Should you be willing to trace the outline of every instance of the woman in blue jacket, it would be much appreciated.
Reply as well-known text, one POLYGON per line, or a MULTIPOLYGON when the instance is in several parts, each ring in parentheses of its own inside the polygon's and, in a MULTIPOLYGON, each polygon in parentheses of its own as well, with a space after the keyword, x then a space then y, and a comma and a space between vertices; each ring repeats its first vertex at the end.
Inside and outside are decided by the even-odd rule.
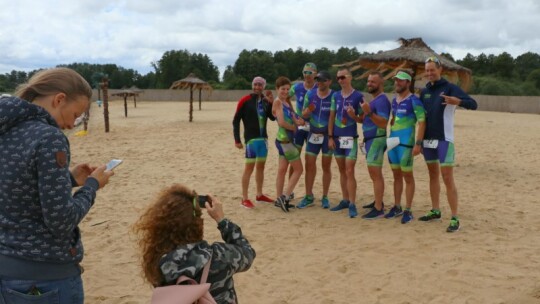
POLYGON ((113 173, 105 170, 105 165, 97 168, 82 163, 69 171, 70 155, 69 141, 61 129, 72 129, 77 117, 83 114, 88 107, 92 92, 88 83, 75 71, 65 68, 56 68, 38 72, 25 84, 19 87, 15 97, 0 97, 0 303, 84 303, 84 296, 80 263, 84 254, 78 225, 93 205, 97 190, 107 184, 109 178, 113 173), (82 186, 73 195, 72 188, 76 186, 82 186))

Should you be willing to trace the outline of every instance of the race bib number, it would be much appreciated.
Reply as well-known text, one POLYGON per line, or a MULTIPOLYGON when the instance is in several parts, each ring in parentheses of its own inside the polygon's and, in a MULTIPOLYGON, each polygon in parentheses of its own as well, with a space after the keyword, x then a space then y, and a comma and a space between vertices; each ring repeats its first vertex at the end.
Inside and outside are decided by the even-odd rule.
POLYGON ((354 138, 352 137, 339 137, 340 148, 343 149, 351 149, 353 148, 354 138))
POLYGON ((312 133, 308 141, 313 144, 315 144, 319 145, 323 144, 324 139, 324 135, 322 134, 316 134, 312 133))
POLYGON ((300 130, 303 130, 308 132, 310 131, 310 127, 309 123, 306 122, 305 125, 301 126, 298 126, 299 131, 300 130))
POLYGON ((400 140, 399 137, 390 137, 386 139, 387 145, 387 150, 389 151, 391 150, 400 144, 400 140))
POLYGON ((434 140, 432 139, 430 140, 424 140, 423 143, 424 148, 429 148, 434 149, 438 147, 438 140, 434 140))
POLYGON ((363 155, 366 155, 367 154, 365 146, 365 144, 363 143, 359 145, 360 151, 363 155))

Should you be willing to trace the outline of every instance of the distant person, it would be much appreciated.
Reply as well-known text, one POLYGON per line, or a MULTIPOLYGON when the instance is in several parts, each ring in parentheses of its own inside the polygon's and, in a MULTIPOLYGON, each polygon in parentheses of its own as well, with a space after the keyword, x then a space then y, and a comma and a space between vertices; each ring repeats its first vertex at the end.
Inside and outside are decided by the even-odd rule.
POLYGON ((255 252, 248 241, 243 235, 240 227, 224 216, 222 204, 215 196, 209 195, 204 205, 209 216, 215 220, 224 242, 217 242, 210 244, 203 239, 204 223, 197 193, 181 184, 175 184, 163 190, 156 200, 145 211, 134 227, 139 235, 139 243, 142 256, 142 266, 145 279, 155 287, 174 285, 180 276, 186 276, 199 282, 204 268, 211 258, 207 282, 212 284, 209 291, 217 303, 238 303, 233 278, 234 273, 247 271, 251 266, 255 257, 255 252))
MULTIPOLYGON (((392 218, 402 215, 401 221, 402 225, 408 223, 414 218, 411 209, 415 191, 415 182, 413 172, 413 165, 414 157, 420 154, 421 150, 422 139, 425 131, 425 111, 421 102, 410 90, 410 86, 412 79, 411 74, 401 69, 394 77, 394 87, 397 95, 392 102, 392 113, 391 130, 389 138, 389 142, 396 140, 396 147, 389 147, 388 156, 394 179, 394 205, 391 209, 385 216, 387 218, 392 218), (406 206, 404 211, 401 206, 401 199, 403 191, 403 179, 405 182, 405 188, 406 206)), ((379 211, 374 208, 372 211, 374 217, 384 215, 383 210, 379 211)))
POLYGON ((420 98, 426 110, 426 130, 424 138, 423 153, 429 171, 430 185, 430 194, 432 202, 432 209, 425 215, 418 219, 422 221, 429 221, 441 218, 440 203, 440 187, 439 176, 441 173, 446 189, 447 197, 451 210, 452 216, 446 232, 454 232, 459 230, 460 226, 458 215, 458 196, 453 173, 454 159, 455 155, 454 148, 454 116, 457 106, 472 110, 477 110, 477 102, 459 88, 441 77, 442 67, 440 60, 436 57, 429 57, 425 62, 425 74, 429 82, 421 92, 420 98))
POLYGON ((305 179, 306 195, 296 207, 302 209, 314 205, 313 187, 316 174, 316 160, 319 153, 322 153, 323 187, 323 193, 321 201, 323 209, 329 208, 330 204, 328 195, 331 179, 331 163, 333 151, 329 149, 328 140, 328 126, 330 114, 331 102, 333 92, 330 88, 332 81, 330 74, 326 71, 320 71, 315 78, 318 87, 308 91, 304 99, 304 103, 302 115, 304 119, 309 119, 310 129, 306 149, 305 160, 306 164, 305 179))
POLYGON ((113 172, 105 171, 106 165, 95 168, 84 162, 70 169, 71 153, 68 139, 61 130, 72 129, 76 118, 81 116, 89 105, 92 92, 90 85, 75 71, 65 68, 55 68, 37 72, 27 82, 18 87, 14 97, 0 98, 0 208, 0 303, 84 303, 84 294, 80 263, 85 255, 78 226, 93 205, 98 190, 106 185, 113 172), (73 194, 71 189, 81 186, 73 194))
POLYGON ((267 119, 276 120, 272 113, 272 103, 273 97, 270 91, 266 91, 266 96, 262 95, 266 85, 266 80, 258 76, 253 79, 252 84, 253 93, 245 96, 239 100, 233 121, 233 131, 236 148, 240 149, 244 148, 240 138, 240 121, 243 122, 245 145, 245 166, 242 178, 242 198, 241 205, 249 209, 254 208, 254 204, 249 198, 248 193, 250 178, 256 167, 256 201, 274 203, 274 200, 263 194, 263 188, 265 164, 268 152, 267 136, 267 119))
POLYGON ((285 77, 279 77, 276 81, 277 97, 273 103, 273 114, 276 118, 278 125, 278 131, 275 142, 277 148, 279 153, 279 160, 278 171, 276 181, 276 192, 277 196, 276 203, 283 211, 288 212, 290 205, 290 197, 303 171, 300 155, 300 151, 294 146, 293 141, 297 125, 304 125, 305 123, 303 119, 295 115, 293 107, 289 99, 288 94, 291 84, 290 80, 285 77), (289 165, 293 170, 287 188, 284 190, 285 179, 289 165))
POLYGON ((337 81, 341 87, 340 91, 334 92, 331 102, 330 117, 328 126, 329 148, 333 150, 340 174, 340 183, 342 194, 342 200, 334 207, 329 211, 338 211, 344 209, 348 209, 350 218, 355 218, 358 214, 356 206, 356 198, 357 184, 355 176, 355 168, 358 151, 358 137, 357 122, 362 121, 358 116, 362 112, 360 104, 364 102, 363 94, 353 88, 351 84, 352 78, 351 72, 346 68, 342 68, 337 71, 337 81))
POLYGON ((363 216, 364 219, 370 219, 377 218, 380 213, 380 210, 384 210, 384 204, 383 200, 384 190, 384 179, 382 169, 386 147, 386 139, 387 135, 386 131, 391 109, 391 105, 386 95, 383 91, 384 87, 384 78, 380 72, 373 72, 369 74, 367 82, 367 91, 374 97, 370 103, 364 102, 361 106, 364 114, 362 123, 364 148, 366 153, 366 161, 368 172, 373 184, 374 202, 363 207, 372 210, 363 216))

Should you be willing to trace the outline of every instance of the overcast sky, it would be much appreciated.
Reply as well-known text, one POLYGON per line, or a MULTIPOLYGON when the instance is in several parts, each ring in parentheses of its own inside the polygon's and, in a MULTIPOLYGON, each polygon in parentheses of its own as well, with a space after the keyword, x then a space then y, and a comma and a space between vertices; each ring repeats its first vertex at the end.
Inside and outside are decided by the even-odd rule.
POLYGON ((242 49, 255 49, 271 51, 302 48, 312 51, 324 47, 335 51, 342 46, 370 52, 398 48, 397 38, 422 37, 427 44, 438 53, 446 52, 461 60, 468 52, 476 56, 482 53, 497 55, 505 51, 516 57, 528 51, 540 53, 540 0, 419 0, 409 1, 389 0, 365 1, 339 0, 283 0, 262 1, 240 0, 138 0, 109 1, 91 0, 0 0, 0 75, 17 69, 26 71, 77 62, 84 62, 101 64, 110 63, 137 70, 142 74, 152 71, 151 62, 158 61, 165 51, 186 49, 190 52, 207 54, 222 73, 227 65, 233 65, 242 49))

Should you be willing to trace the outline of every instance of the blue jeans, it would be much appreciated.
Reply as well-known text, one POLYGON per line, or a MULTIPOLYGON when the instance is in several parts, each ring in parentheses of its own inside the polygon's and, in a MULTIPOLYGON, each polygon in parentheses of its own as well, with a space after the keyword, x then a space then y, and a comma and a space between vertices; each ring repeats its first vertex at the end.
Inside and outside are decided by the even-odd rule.
POLYGON ((80 275, 65 279, 44 281, 9 279, 4 278, 0 279, 0 304, 84 304, 84 293, 82 279, 80 275))

